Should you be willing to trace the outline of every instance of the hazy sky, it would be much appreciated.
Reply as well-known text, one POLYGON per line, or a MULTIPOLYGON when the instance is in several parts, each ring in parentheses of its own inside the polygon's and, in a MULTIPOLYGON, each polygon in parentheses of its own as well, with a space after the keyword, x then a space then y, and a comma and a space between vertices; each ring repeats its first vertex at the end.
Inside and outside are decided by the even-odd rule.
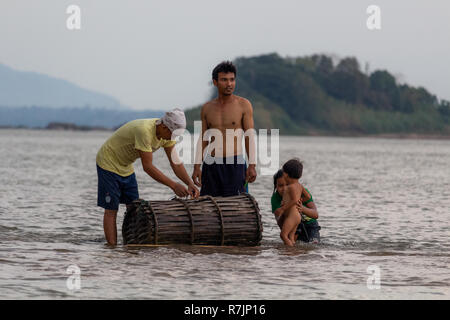
POLYGON ((368 61, 371 69, 387 69, 403 81, 415 86, 422 85, 440 98, 450 100, 450 0, 425 0, 324 0, 320 1, 282 0, 230 0, 226 1, 208 0, 162 0, 158 1, 144 0, 38 0, 0 0, 0 62, 20 70, 34 71, 65 79, 81 86, 114 96, 124 104, 136 109, 170 109, 176 107, 187 108, 205 102, 211 90, 210 80, 212 68, 222 60, 274 52, 284 56, 302 56, 317 53, 335 54, 340 57, 356 55, 362 66, 368 61), (367 7, 373 4, 381 7, 381 30, 370 31, 366 26, 367 7), (81 8, 81 30, 67 30, 67 7, 73 3, 81 8))

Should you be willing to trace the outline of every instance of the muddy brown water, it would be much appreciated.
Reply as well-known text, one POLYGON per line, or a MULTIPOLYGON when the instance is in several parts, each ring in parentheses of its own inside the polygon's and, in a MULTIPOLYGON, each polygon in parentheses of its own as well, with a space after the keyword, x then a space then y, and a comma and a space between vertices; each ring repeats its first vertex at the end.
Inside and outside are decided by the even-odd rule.
MULTIPOLYGON (((304 160, 304 175, 301 180, 311 192, 319 209, 322 241, 319 245, 298 244, 293 248, 285 248, 280 240, 278 228, 270 211, 270 198, 273 187, 271 176, 261 176, 249 187, 260 206, 264 228, 263 240, 260 247, 198 247, 186 245, 138 248, 119 245, 114 248, 105 246, 102 225, 103 211, 96 206, 97 184, 95 157, 97 150, 111 133, 0 129, 0 299, 297 299, 449 299, 450 226, 450 140, 416 140, 321 137, 280 137, 280 162, 296 156, 304 160), (75 275, 69 265, 78 268, 80 282, 73 281, 75 275)), ((173 196, 169 189, 156 183, 143 172, 140 163, 135 163, 141 198, 165 201, 173 196)), ((162 150, 155 153, 155 165, 173 177, 162 150)), ((120 230, 125 208, 121 206, 118 220, 119 244, 121 240, 120 230)))

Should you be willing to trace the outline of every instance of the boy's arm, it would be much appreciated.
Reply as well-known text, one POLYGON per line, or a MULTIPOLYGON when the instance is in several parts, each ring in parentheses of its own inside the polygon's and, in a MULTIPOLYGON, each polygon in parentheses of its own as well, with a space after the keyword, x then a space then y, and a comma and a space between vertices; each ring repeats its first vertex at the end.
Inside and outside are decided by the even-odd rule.
POLYGON ((302 190, 300 198, 297 202, 296 205, 299 212, 302 213, 305 206, 303 206, 303 203, 308 201, 312 198, 308 191, 303 186, 300 182, 299 185, 301 186, 302 190))

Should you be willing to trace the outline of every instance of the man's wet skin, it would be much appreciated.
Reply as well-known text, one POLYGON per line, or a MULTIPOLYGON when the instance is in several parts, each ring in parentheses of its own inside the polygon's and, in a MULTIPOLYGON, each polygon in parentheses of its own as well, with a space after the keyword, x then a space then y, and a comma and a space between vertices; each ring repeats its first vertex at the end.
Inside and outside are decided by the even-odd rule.
POLYGON ((196 162, 192 177, 197 186, 201 186, 201 172, 200 165, 203 160, 204 151, 214 157, 221 158, 238 156, 247 154, 249 163, 246 172, 246 181, 251 183, 255 181, 256 177, 255 161, 255 147, 254 132, 253 109, 251 103, 246 99, 233 94, 235 87, 235 72, 218 72, 217 79, 213 76, 213 82, 217 89, 218 94, 217 98, 210 101, 203 105, 201 110, 202 130, 202 135, 203 139, 199 139, 196 157, 196 162), (242 146, 243 138, 245 143, 245 151, 242 146))
POLYGON ((244 133, 243 119, 245 115, 246 108, 249 102, 245 99, 238 96, 233 95, 223 104, 218 98, 209 102, 204 106, 204 118, 207 125, 207 129, 216 129, 214 130, 210 130, 211 138, 210 148, 212 149, 211 156, 227 157, 244 154, 242 146, 242 140, 244 133), (221 135, 216 134, 214 131, 216 130, 220 131, 221 135), (217 138, 222 139, 222 141, 216 141, 217 138))

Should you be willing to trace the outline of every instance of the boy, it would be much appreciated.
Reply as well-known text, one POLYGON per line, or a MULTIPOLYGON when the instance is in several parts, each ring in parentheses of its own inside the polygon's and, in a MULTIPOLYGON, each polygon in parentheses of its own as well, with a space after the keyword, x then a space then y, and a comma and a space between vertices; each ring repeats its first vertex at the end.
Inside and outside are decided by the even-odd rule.
POLYGON ((284 164, 282 168, 283 172, 283 177, 286 182, 286 186, 282 196, 283 198, 283 205, 275 211, 275 215, 278 221, 282 215, 284 219, 281 231, 280 236, 284 243, 289 246, 294 246, 295 242, 295 235, 297 228, 301 221, 301 217, 296 205, 301 198, 303 191, 303 187, 298 181, 302 175, 303 166, 298 159, 291 159, 284 164))

